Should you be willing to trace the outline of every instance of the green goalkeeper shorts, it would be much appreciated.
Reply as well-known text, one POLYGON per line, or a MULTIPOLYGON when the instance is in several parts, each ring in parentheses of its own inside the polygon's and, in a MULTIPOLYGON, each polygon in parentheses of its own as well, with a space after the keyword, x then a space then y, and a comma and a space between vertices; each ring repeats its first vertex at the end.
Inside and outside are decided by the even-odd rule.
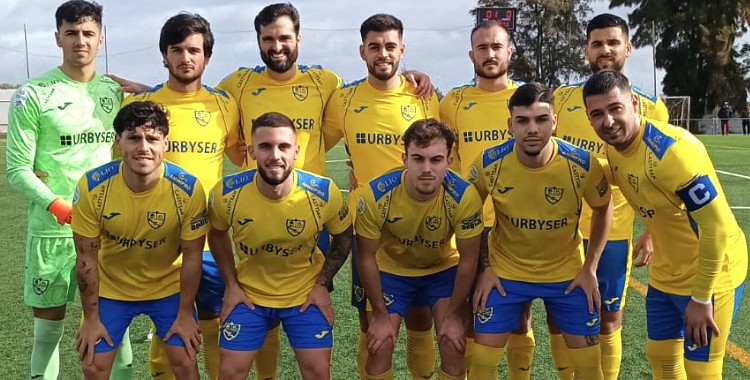
POLYGON ((76 261, 76 255, 73 238, 48 238, 28 236, 26 247, 24 282, 24 302, 31 307, 40 308, 49 308, 62 306, 69 302, 74 300, 77 285, 75 269, 76 261))

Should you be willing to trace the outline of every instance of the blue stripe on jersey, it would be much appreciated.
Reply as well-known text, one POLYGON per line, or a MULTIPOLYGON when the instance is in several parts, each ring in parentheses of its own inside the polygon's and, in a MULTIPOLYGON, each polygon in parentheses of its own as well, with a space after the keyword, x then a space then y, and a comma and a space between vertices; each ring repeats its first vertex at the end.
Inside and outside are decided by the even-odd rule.
POLYGON ((376 202, 384 195, 389 192, 399 184, 401 179, 401 175, 404 169, 399 169, 387 173, 375 178, 368 183, 373 193, 376 202))
POLYGON ((222 179, 222 196, 223 196, 232 191, 240 188, 247 184, 251 183, 255 177, 256 169, 253 169, 227 176, 222 179))
POLYGON ((590 154, 589 152, 570 144, 560 139, 556 139, 558 146, 558 154, 563 157, 571 161, 585 169, 586 171, 590 171, 590 154))
POLYGON ((262 73, 266 68, 265 66, 259 65, 251 69, 249 69, 257 73, 262 73))
POLYGON ((143 92, 137 92, 132 95, 138 95, 142 93, 153 93, 159 90, 163 87, 163 83, 162 83, 148 89, 143 92))
POLYGON ((196 177, 186 171, 182 168, 174 164, 165 161, 165 170, 164 177, 181 189, 190 196, 193 192, 197 179, 196 177))
POLYGON ((657 101, 657 97, 654 95, 649 94, 644 91, 638 86, 634 84, 631 83, 631 91, 642 97, 646 98, 647 99, 654 103, 658 102, 657 101))
POLYGON ((488 166, 512 152, 515 140, 512 138, 507 141, 499 145, 488 148, 483 151, 483 168, 488 166))
POLYGON ((320 65, 303 65, 299 64, 301 65, 297 65, 298 69, 301 73, 305 73, 307 70, 314 69, 322 70, 322 66, 320 65))
POLYGON ((342 84, 342 89, 345 88, 355 86, 365 81, 366 79, 367 78, 364 78, 350 82, 342 84))
POLYGON ((650 122, 646 122, 644 134, 642 139, 653 153, 655 154, 657 158, 661 160, 669 147, 675 143, 675 139, 672 138, 663 133, 650 122))
POLYGON ((698 175, 687 185, 682 189, 677 191, 678 196, 682 199, 686 206, 687 212, 693 212, 698 210, 712 201, 719 194, 708 175, 698 175))
POLYGON ((470 184, 467 182, 456 173, 452 171, 448 171, 442 183, 442 187, 445 189, 446 193, 450 195, 457 203, 459 203, 464 194, 466 190, 470 184))
POLYGON ((298 186, 318 197, 328 203, 329 195, 330 179, 299 170, 295 170, 298 176, 298 180, 297 182, 298 186))
POLYGON ((203 86, 209 93, 216 94, 223 96, 225 98, 229 98, 228 94, 225 91, 217 89, 214 88, 206 85, 203 85, 203 86))
POLYGON ((121 160, 116 160, 118 161, 113 161, 98 167, 86 173, 87 182, 88 186, 88 191, 91 191, 100 184, 112 177, 119 172, 119 167, 121 160))

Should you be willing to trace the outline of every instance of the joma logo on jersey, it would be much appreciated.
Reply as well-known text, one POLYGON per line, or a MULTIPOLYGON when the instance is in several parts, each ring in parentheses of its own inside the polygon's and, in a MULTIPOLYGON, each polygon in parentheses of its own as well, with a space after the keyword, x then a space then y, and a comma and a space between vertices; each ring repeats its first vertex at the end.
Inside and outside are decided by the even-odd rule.
POLYGON ((100 105, 103 110, 107 113, 111 113, 113 111, 114 107, 114 103, 112 98, 105 97, 101 97, 100 100, 100 105))
POLYGON ((555 204, 559 202, 562 198, 563 197, 564 189, 552 186, 550 187, 545 187, 545 199, 551 204, 555 204))
POLYGON ((401 145, 402 143, 402 136, 396 134, 374 133, 364 133, 360 132, 355 134, 355 142, 358 144, 385 145, 394 145, 392 144, 401 145))
POLYGON ((257 96, 261 94, 262 92, 266 90, 266 88, 262 87, 257 89, 251 93, 253 96, 257 96))
POLYGON ((211 119, 211 114, 209 111, 203 110, 195 110, 194 112, 194 116, 197 123, 201 126, 206 127, 209 123, 211 119))
POLYGON ((297 85, 292 87, 292 92, 294 96, 297 100, 301 102, 305 100, 308 96, 308 86, 297 85))
POLYGON ((416 116, 417 111, 416 106, 412 105, 402 105, 401 108, 401 115, 405 120, 410 121, 416 116))
POLYGON ((115 131, 109 131, 105 132, 87 132, 78 134, 70 135, 60 135, 59 137, 61 146, 71 146, 81 144, 87 144, 110 143, 114 142, 115 135, 115 131))
POLYGON ((305 227, 305 222, 304 220, 296 219, 287 219, 286 222, 286 229, 288 233, 292 236, 296 237, 302 233, 305 227))
POLYGON ((236 324, 232 322, 226 322, 222 327, 222 334, 224 338, 228 341, 235 339, 239 335, 241 328, 241 324, 236 324))
POLYGON ((476 102, 470 102, 465 106, 462 108, 467 111, 473 107, 473 106, 477 104, 476 102))
POLYGON ((149 226, 153 229, 157 229, 161 227, 162 227, 165 222, 166 217, 166 213, 162 213, 157 211, 152 211, 154 212, 148 212, 147 215, 147 219, 149 226))
POLYGON ((462 133, 464 142, 474 142, 491 141, 506 140, 507 136, 507 130, 498 130, 481 130, 465 131, 462 133))
POLYGON ((639 177, 629 173, 627 177, 628 177, 628 183, 633 187, 637 194, 639 191, 639 177))
POLYGON ((425 220, 425 226, 429 231, 433 231, 437 230, 440 226, 441 224, 442 218, 437 216, 427 216, 425 220))

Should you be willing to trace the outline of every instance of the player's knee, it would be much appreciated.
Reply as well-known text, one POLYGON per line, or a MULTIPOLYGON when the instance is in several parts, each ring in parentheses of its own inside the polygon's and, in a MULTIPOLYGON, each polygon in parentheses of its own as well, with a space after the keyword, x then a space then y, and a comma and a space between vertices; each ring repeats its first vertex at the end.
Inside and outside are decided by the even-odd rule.
POLYGON ((325 361, 315 361, 308 363, 300 364, 302 374, 304 379, 318 379, 325 380, 330 379, 330 369, 329 362, 325 361))
POLYGON ((82 369, 84 379, 93 379, 104 378, 106 373, 108 373, 111 369, 111 363, 109 366, 102 361, 94 360, 91 365, 83 364, 82 369))
POLYGON ((610 334, 618 330, 622 325, 622 314, 619 312, 609 312, 601 311, 600 330, 600 334, 610 334))
MULTIPOLYGON (((170 365, 176 377, 180 379, 187 378, 191 378, 193 373, 197 374, 197 365, 195 360, 188 357, 186 353, 180 354, 174 354, 170 355, 170 365)), ((181 348, 181 350, 185 350, 181 348)))
POLYGON ((465 362, 464 353, 459 351, 452 342, 447 339, 440 339, 439 344, 438 343, 441 360, 441 366, 445 372, 451 374, 465 372, 465 362))

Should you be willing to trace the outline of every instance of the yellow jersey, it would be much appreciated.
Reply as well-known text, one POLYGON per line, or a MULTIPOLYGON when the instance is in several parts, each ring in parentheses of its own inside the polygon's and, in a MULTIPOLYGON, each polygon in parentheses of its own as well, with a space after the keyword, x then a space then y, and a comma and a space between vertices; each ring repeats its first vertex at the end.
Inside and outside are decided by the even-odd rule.
POLYGON ((492 269, 500 278, 536 283, 550 283, 571 280, 576 277, 583 265, 583 252, 582 237, 578 229, 580 211, 584 200, 595 208, 606 205, 611 198, 609 186, 598 160, 592 158, 588 152, 553 137, 550 142, 554 149, 551 160, 540 168, 529 168, 522 164, 517 157, 514 139, 488 149, 476 158, 469 170, 469 180, 475 184, 479 193, 483 198, 489 196, 493 202, 496 220, 489 239, 489 258, 492 269))
POLYGON ((74 194, 72 225, 73 232, 84 237, 102 239, 98 256, 99 276, 99 296, 110 299, 126 301, 139 301, 160 299, 180 292, 180 270, 182 262, 180 247, 181 241, 196 240, 207 233, 206 195, 199 181, 193 176, 176 165, 166 162, 162 164, 162 176, 154 188, 135 194, 125 183, 121 174, 121 161, 114 161, 87 172, 79 181, 74 194))
POLYGON ((257 170, 251 170, 224 177, 211 191, 208 204, 209 220, 213 229, 224 230, 233 229, 232 237, 235 248, 240 259, 236 266, 238 280, 250 301, 264 307, 282 308, 298 306, 304 303, 324 263, 324 256, 315 243, 324 227, 333 235, 343 233, 351 224, 351 217, 338 188, 332 180, 296 169, 292 173, 295 184, 290 193, 281 199, 275 200, 265 197, 257 187, 257 170))
POLYGON ((747 271, 747 242, 730 209, 712 163, 703 144, 686 130, 658 121, 641 118, 640 130, 635 141, 621 153, 612 147, 606 149, 612 175, 630 204, 643 220, 653 239, 654 252, 649 268, 649 284, 664 292, 681 295, 690 295, 706 301, 715 293, 733 290, 744 281, 747 271))

